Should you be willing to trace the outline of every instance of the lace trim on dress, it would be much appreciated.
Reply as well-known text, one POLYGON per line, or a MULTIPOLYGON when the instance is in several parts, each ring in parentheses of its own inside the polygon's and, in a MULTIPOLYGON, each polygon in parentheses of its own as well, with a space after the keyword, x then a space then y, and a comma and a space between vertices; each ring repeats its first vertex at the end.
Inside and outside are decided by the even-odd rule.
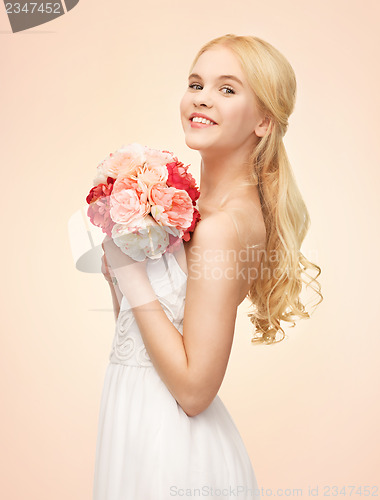
MULTIPOLYGON (((137 324, 134 317, 132 309, 126 306, 125 298, 123 297, 119 314, 115 327, 115 332, 111 351, 109 355, 109 360, 111 363, 122 364, 131 366, 152 367, 153 365, 144 344, 137 324)), ((186 280, 183 275, 185 274, 179 266, 174 256, 171 253, 169 259, 163 261, 166 268, 166 275, 173 286, 169 288, 170 292, 165 295, 156 294, 164 311, 168 318, 178 330, 182 333, 186 288, 186 280), (170 260, 175 260, 171 265, 170 260)), ((163 287, 164 283, 159 282, 163 287)))

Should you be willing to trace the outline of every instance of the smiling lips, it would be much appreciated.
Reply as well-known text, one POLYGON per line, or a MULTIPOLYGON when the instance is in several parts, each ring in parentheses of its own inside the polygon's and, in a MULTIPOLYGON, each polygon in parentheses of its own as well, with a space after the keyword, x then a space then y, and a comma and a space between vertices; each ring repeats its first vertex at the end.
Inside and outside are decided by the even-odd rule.
POLYGON ((190 122, 192 127, 195 128, 200 128, 209 127, 217 124, 207 116, 200 113, 193 113, 190 117, 190 122))

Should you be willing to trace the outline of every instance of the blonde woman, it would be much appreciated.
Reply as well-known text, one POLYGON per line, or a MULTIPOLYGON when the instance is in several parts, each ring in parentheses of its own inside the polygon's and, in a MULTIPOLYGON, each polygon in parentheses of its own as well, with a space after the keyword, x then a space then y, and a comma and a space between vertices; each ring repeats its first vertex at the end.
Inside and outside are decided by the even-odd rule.
MULTIPOLYGON (((253 308, 250 318, 255 328, 252 341, 271 344, 285 338, 280 322, 309 317, 299 297, 308 268, 320 273, 320 268, 306 259, 299 249, 309 227, 308 212, 297 188, 282 140, 295 104, 296 80, 291 66, 284 56, 270 44, 256 37, 229 34, 212 40, 200 49, 191 66, 186 90, 180 104, 181 120, 187 146, 201 154, 200 198, 197 203, 201 218, 190 240, 176 253, 167 253, 155 261, 148 259, 141 263, 132 262, 107 236, 104 242, 104 273, 111 286, 117 319, 114 340, 105 379, 100 409, 93 500, 166 500, 178 496, 221 498, 260 499, 260 491, 249 456, 235 423, 218 395, 226 370, 233 341, 237 307, 248 296, 253 308)), ((319 283, 312 277, 313 287, 322 299, 319 283)))

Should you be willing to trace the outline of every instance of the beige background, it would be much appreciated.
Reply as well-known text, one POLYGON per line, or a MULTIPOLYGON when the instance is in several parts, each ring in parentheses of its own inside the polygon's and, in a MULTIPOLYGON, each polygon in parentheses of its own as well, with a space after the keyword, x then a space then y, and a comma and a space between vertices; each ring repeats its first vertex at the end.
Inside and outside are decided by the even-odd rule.
POLYGON ((277 489, 289 489, 283 495, 309 497, 308 487, 319 488, 314 496, 345 496, 360 497, 357 488, 367 485, 370 497, 380 494, 379 488, 379 299, 378 232, 379 138, 379 5, 377 1, 214 1, 193 2, 148 0, 141 3, 118 0, 106 2, 83 0, 68 14, 40 27, 12 35, 4 8, 0 8, 1 88, 2 249, 1 422, 1 498, 11 499, 82 500, 91 498, 99 402, 115 324, 108 287, 99 274, 84 274, 75 269, 66 228, 71 215, 83 206, 98 162, 121 145, 134 141, 174 151, 199 180, 199 155, 185 146, 179 115, 179 101, 186 88, 188 68, 199 47, 209 39, 226 33, 251 34, 264 38, 283 52, 295 69, 298 82, 298 99, 285 140, 292 166, 312 218, 312 229, 304 243, 304 253, 323 268, 321 279, 325 300, 310 318, 287 330, 290 339, 273 347, 250 346, 250 324, 247 317, 248 303, 241 305, 229 367, 220 394, 243 436, 264 498, 281 494, 277 489))

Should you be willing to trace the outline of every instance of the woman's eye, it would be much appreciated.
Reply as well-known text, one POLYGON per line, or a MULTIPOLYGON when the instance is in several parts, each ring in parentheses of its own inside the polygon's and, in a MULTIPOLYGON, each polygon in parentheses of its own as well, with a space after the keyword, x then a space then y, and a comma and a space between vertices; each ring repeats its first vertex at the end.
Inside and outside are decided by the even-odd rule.
POLYGON ((201 85, 197 84, 193 83, 195 84, 189 84, 188 88, 189 87, 190 88, 194 88, 194 86, 196 86, 201 87, 199 86, 201 85))
MULTIPOLYGON (((235 90, 231 87, 227 86, 223 86, 221 90, 227 89, 225 90, 229 91, 224 93, 226 94, 235 94, 235 90)), ((196 87, 200 87, 201 89, 201 85, 199 84, 193 83, 188 85, 188 88, 191 88, 197 90, 196 87)))
POLYGON ((221 89, 226 89, 230 91, 232 92, 227 92, 227 94, 235 94, 235 92, 233 88, 226 86, 221 89))

